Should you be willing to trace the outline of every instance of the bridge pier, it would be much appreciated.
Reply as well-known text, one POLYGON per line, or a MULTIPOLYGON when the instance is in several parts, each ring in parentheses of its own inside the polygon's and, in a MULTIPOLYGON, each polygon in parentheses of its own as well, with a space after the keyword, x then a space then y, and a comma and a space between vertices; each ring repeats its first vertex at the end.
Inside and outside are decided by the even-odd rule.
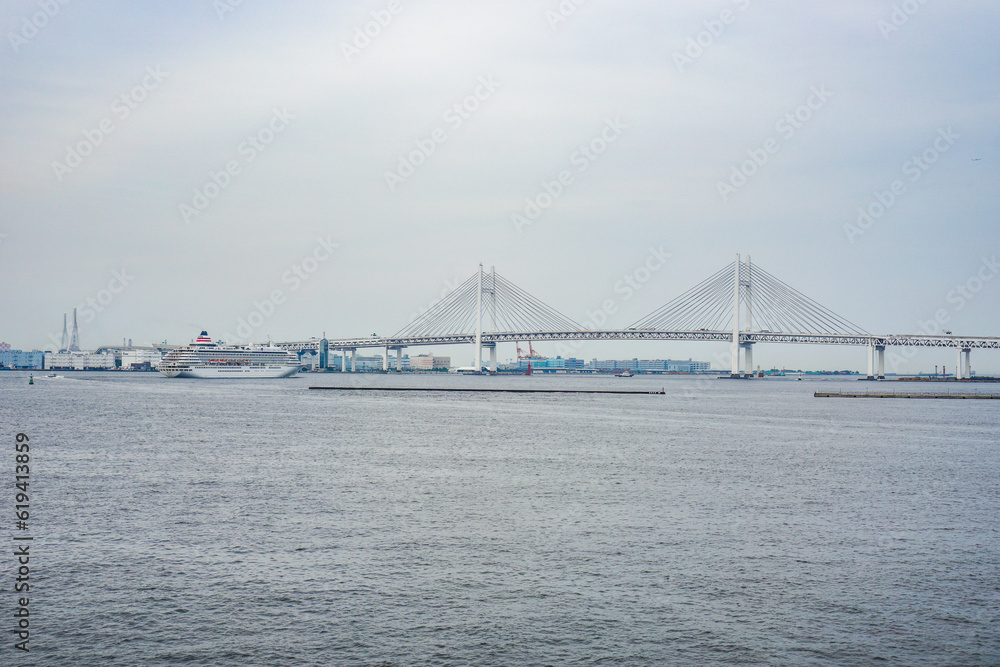
POLYGON ((492 343, 486 343, 485 345, 489 350, 489 370, 492 374, 497 372, 497 363, 496 342, 492 343))
POLYGON ((866 346, 867 366, 867 373, 866 380, 875 380, 875 371, 874 367, 875 361, 875 347, 871 342, 866 346))
POLYGON ((753 377, 753 357, 752 350, 753 343, 745 343, 740 346, 744 348, 744 375, 747 377, 753 377))
POLYGON ((885 379, 884 367, 885 367, 884 359, 885 353, 885 345, 876 345, 875 349, 877 356, 877 377, 880 381, 885 379))
POLYGON ((356 353, 357 351, 355 347, 350 350, 351 354, 351 371, 352 373, 356 372, 356 353))
POLYGON ((347 349, 341 349, 341 372, 347 372, 347 365, 346 367, 347 359, 347 349))
POLYGON ((383 372, 388 372, 389 357, 390 349, 388 345, 385 347, 382 368, 383 372))
POLYGON ((957 351, 958 357, 956 367, 956 379, 971 379, 971 348, 959 348, 957 351))
POLYGON ((396 347, 396 372, 402 372, 402 347, 396 347))

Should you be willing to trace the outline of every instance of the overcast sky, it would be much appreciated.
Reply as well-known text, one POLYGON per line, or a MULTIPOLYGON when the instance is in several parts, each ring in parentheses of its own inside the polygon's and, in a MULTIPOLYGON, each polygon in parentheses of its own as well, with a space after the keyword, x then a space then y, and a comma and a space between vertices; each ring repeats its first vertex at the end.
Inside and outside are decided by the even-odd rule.
MULTIPOLYGON (((746 0, 674 1, 317 2, 6 0, 0 10, 4 43, 0 48, 0 338, 16 348, 51 349, 67 312, 80 305, 81 345, 190 341, 202 328, 221 338, 253 320, 253 340, 392 334, 484 263, 574 320, 584 322, 613 300, 606 327, 626 327, 743 254, 783 281, 872 333, 920 333, 937 314, 954 333, 1000 336, 1000 128, 999 5, 992 1, 843 0, 833 3, 746 0), (621 289, 628 275, 640 288, 621 289)), ((865 368, 861 348, 757 345, 754 362, 767 366, 865 368)), ((576 356, 715 359, 724 344, 586 343, 576 356)), ((953 351, 923 351, 898 368, 905 371, 955 364, 953 351)), ((973 369, 1000 372, 1000 353, 974 352, 973 369)), ((471 349, 440 348, 461 363, 471 360, 471 349)))

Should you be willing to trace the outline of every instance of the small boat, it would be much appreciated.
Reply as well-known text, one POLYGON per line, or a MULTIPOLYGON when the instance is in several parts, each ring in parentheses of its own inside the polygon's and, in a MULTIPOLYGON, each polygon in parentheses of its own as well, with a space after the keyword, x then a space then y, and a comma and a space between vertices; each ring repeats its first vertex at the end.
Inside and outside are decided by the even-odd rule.
POLYGON ((56 373, 52 372, 53 373, 50 373, 45 377, 52 378, 58 377, 56 373))
POLYGON ((634 374, 631 370, 627 369, 623 371, 623 372, 615 374, 615 377, 632 377, 635 375, 634 374))

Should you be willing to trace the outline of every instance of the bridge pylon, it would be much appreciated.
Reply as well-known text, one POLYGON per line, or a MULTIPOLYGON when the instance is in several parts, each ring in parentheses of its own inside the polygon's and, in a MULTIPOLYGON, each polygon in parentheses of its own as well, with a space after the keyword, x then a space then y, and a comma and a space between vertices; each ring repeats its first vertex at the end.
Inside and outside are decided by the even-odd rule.
POLYGON ((751 256, 747 255, 745 265, 742 261, 738 252, 735 259, 733 302, 733 325, 731 378, 753 378, 753 341, 741 341, 740 333, 752 331, 752 309, 751 256), (745 304, 745 326, 741 326, 741 302, 745 304), (742 370, 740 362, 741 349, 743 359, 742 370))
POLYGON ((477 272, 440 301, 390 338, 397 341, 401 339, 464 337, 473 343, 475 372, 483 372, 483 348, 489 348, 489 372, 497 372, 496 340, 483 340, 487 333, 491 339, 500 332, 542 332, 546 334, 583 331, 584 327, 557 311, 508 280, 491 267, 488 274, 480 262, 477 272))

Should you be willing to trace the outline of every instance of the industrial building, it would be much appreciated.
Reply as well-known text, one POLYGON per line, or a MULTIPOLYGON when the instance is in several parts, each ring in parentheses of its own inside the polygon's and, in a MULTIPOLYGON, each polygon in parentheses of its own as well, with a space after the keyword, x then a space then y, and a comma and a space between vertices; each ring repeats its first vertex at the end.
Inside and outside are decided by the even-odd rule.
POLYGON ((423 354, 410 357, 410 369, 414 371, 432 371, 447 370, 451 364, 451 358, 447 356, 435 356, 431 354, 423 354))
POLYGON ((587 364, 587 368, 597 371, 617 372, 627 370, 637 373, 697 373, 710 371, 710 362, 689 360, 642 360, 634 358, 630 360, 602 360, 594 359, 587 364))
POLYGON ((124 370, 136 370, 157 369, 161 360, 163 355, 159 350, 152 348, 133 348, 131 349, 124 349, 120 351, 121 368, 124 370))
POLYGON ((116 359, 114 352, 97 353, 93 352, 68 351, 64 352, 47 352, 44 356, 44 370, 104 370, 116 368, 116 359))
POLYGON ((599 360, 595 358, 588 362, 574 358, 557 357, 553 358, 538 357, 534 358, 519 358, 517 364, 507 367, 526 372, 529 364, 533 372, 549 373, 556 372, 619 372, 627 370, 637 373, 695 373, 710 372, 710 362, 689 360, 650 360, 633 358, 629 360, 599 360))
POLYGON ((8 369, 27 370, 42 370, 44 367, 44 353, 36 350, 30 352, 18 350, 10 350, 8 345, 8 349, 0 350, 0 368, 8 369))

